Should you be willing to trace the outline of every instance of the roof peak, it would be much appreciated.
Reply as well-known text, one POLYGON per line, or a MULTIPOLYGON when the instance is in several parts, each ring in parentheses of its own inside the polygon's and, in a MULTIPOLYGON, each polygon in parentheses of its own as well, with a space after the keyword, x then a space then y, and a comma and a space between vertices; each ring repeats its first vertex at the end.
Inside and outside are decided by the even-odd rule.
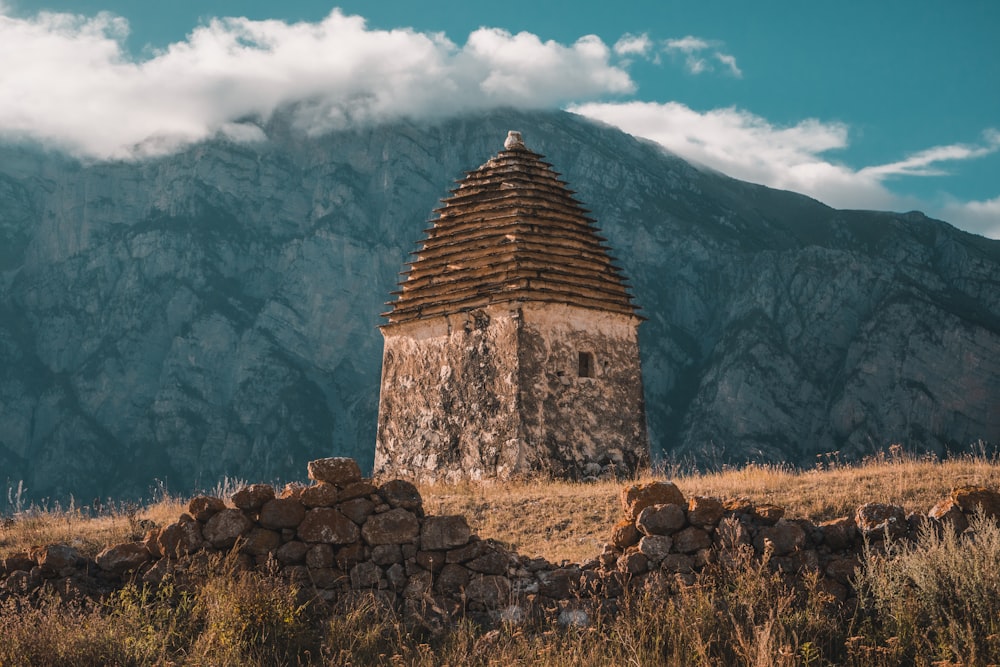
POLYGON ((507 150, 528 150, 523 140, 522 134, 518 131, 510 130, 504 142, 504 148, 507 150))

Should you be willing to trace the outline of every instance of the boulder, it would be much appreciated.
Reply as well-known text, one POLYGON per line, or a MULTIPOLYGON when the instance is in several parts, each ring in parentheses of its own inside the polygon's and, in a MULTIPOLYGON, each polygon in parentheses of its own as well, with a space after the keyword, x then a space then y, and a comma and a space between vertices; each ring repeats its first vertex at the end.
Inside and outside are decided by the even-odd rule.
POLYGON ((445 550, 457 548, 468 544, 471 534, 471 530, 465 517, 461 515, 425 517, 420 533, 420 545, 422 550, 445 550))
POLYGON ((320 507, 309 510, 298 527, 297 533, 300 539, 306 542, 335 544, 340 545, 353 543, 359 539, 360 531, 356 524, 339 511, 333 508, 320 507))
POLYGON ((625 549, 638 543, 641 537, 641 535, 634 522, 627 519, 624 519, 613 527, 610 539, 612 544, 619 549, 625 549))
POLYGON ((635 520, 636 527, 643 535, 669 535, 675 533, 686 525, 687 521, 683 507, 677 504, 659 504, 645 507, 635 520))
POLYGON ((233 494, 231 499, 235 507, 243 510, 252 511, 257 511, 268 501, 276 497, 273 487, 267 484, 252 484, 242 488, 233 494))
POLYGON ((310 546, 298 540, 293 540, 282 545, 275 551, 275 557, 283 566, 301 564, 309 550, 310 546))
POLYGON ((969 523, 968 519, 961 507, 953 497, 949 496, 935 504, 928 513, 929 517, 941 522, 947 522, 952 526, 956 533, 961 533, 968 527, 969 523))
POLYGON ((880 503, 868 503, 859 507, 856 512, 855 521, 858 528, 865 537, 872 539, 882 539, 887 535, 891 538, 903 537, 908 531, 909 527, 904 509, 895 505, 880 503))
POLYGON ((400 544, 414 542, 420 531, 420 526, 417 517, 410 511, 400 508, 395 508, 383 513, 370 516, 363 525, 361 533, 366 543, 373 546, 383 544, 400 544))
POLYGON ((217 513, 226 508, 224 501, 216 497, 201 495, 193 498, 189 501, 188 508, 188 513, 195 519, 201 522, 206 522, 217 513))
POLYGON ((337 506, 340 511, 358 525, 362 525, 374 512, 375 504, 367 498, 363 497, 359 497, 341 503, 337 506))
POLYGON ((331 568, 335 565, 334 550, 330 544, 322 543, 311 546, 306 553, 304 559, 307 566, 312 569, 318 569, 331 568))
POLYGON ((952 491, 951 496, 965 514, 972 514, 980 510, 985 517, 1000 522, 1000 493, 982 486, 964 486, 952 491))
POLYGON ((722 502, 716 498, 699 496, 693 496, 688 501, 687 520, 691 525, 706 527, 716 525, 722 517, 724 510, 722 502))
POLYGON ((510 583, 505 577, 497 575, 479 575, 471 578, 465 589, 465 593, 468 600, 481 603, 488 609, 495 609, 510 601, 510 583))
POLYGON ((203 538, 214 547, 220 549, 228 549, 235 545, 237 539, 250 532, 253 525, 240 509, 223 509, 211 517, 205 524, 202 530, 203 538))
POLYGON ((337 503, 338 497, 336 485, 320 482, 304 489, 300 496, 300 503, 308 508, 323 507, 332 507, 337 503))
POLYGON ((306 509, 299 499, 289 498, 277 498, 268 501, 261 507, 259 521, 261 526, 268 529, 296 528, 305 517, 306 509))
POLYGON ((760 523, 767 525, 775 525, 784 515, 785 511, 783 507, 770 504, 756 505, 751 510, 750 515, 760 523))
POLYGON ((143 543, 125 543, 105 548, 95 558, 96 564, 104 571, 117 576, 121 576, 127 572, 132 571, 151 560, 151 555, 143 543))
POLYGON ((620 493, 620 503, 626 518, 630 521, 635 521, 641 511, 647 507, 654 505, 666 504, 685 505, 685 500, 683 495, 676 485, 671 482, 650 482, 626 487, 620 493))
POLYGON ((255 556, 261 556, 275 551, 281 545, 280 533, 276 531, 258 527, 253 527, 247 535, 241 551, 255 556))
POLYGON ((79 552, 74 548, 67 545, 54 544, 39 548, 31 554, 44 574, 49 576, 65 573, 76 566, 77 562, 81 559, 79 552))
POLYGON ((156 539, 158 550, 164 557, 173 558, 192 553, 202 548, 204 541, 201 524, 190 518, 186 521, 181 521, 167 526, 160 530, 156 539))
POLYGON ((676 552, 687 554, 692 554, 701 549, 707 548, 711 546, 711 538, 707 532, 702 528, 695 526, 689 526, 673 535, 673 547, 676 552))
POLYGON ((673 543, 672 539, 668 536, 654 535, 647 535, 642 538, 638 545, 639 552, 646 556, 651 563, 658 564, 669 554, 673 543))
POLYGON ((421 517, 423 512, 422 505, 422 499, 416 486, 410 482, 398 479, 389 481, 378 488, 378 494, 393 508, 400 508, 412 511, 421 517))
POLYGON ((822 522, 818 526, 823 538, 823 543, 829 547, 832 551, 841 551, 846 549, 853 545, 857 535, 856 523, 851 519, 847 517, 838 518, 822 522))
POLYGON ((759 553, 770 551, 773 556, 784 556, 804 547, 806 543, 806 533, 798 524, 780 519, 774 526, 765 526, 759 530, 754 540, 755 550, 759 553))
POLYGON ((338 485, 342 487, 361 480, 361 472, 358 465, 354 459, 343 457, 332 457, 309 461, 308 466, 308 478, 318 482, 325 482, 338 485))

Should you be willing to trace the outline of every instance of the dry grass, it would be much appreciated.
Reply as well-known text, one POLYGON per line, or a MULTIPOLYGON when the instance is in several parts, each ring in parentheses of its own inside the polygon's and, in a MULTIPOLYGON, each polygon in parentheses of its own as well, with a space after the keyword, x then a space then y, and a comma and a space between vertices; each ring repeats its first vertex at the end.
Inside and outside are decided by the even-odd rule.
MULTIPOLYGON (((820 588, 793 589, 748 550, 703 572, 694 585, 675 595, 643 593, 623 600, 621 614, 581 628, 542 623, 481 628, 466 620, 440 636, 413 630, 398 613, 363 595, 332 610, 305 596, 287 581, 223 566, 195 589, 127 587, 103 601, 73 607, 52 596, 30 601, 8 598, 0 604, 0 665, 309 665, 313 664, 378 665, 748 665, 950 665, 983 666, 1000 662, 1000 600, 995 567, 1000 557, 1000 527, 976 521, 974 540, 927 531, 916 544, 865 554, 859 576, 860 603, 855 613, 841 615, 820 588)), ((864 501, 885 501, 923 512, 954 487, 969 484, 1000 487, 1000 463, 980 456, 940 462, 919 460, 897 451, 859 466, 800 472, 778 466, 753 466, 709 474, 671 476, 687 495, 741 496, 785 506, 789 515, 824 519, 847 514, 864 501)), ((527 554, 578 561, 594 555, 618 516, 618 483, 579 484, 530 481, 490 486, 423 487, 425 510, 433 514, 464 513, 481 536, 501 539, 527 554)), ((145 508, 121 506, 94 518, 81 511, 25 512, 0 531, 0 556, 37 544, 63 541, 89 554, 134 534, 141 519, 167 524, 185 510, 181 501, 167 499, 145 508)))
POLYGON ((125 504, 107 508, 98 513, 85 510, 46 510, 31 508, 0 523, 0 558, 41 545, 66 544, 74 547, 84 556, 92 557, 107 546, 140 538, 145 534, 147 522, 160 526, 174 522, 185 510, 185 503, 175 498, 166 498, 144 507, 134 504, 125 504))
MULTIPOLYGON (((758 504, 770 503, 786 508, 786 516, 825 520, 849 515, 865 502, 884 502, 903 506, 908 511, 925 512, 955 488, 966 485, 981 485, 1000 489, 1000 460, 983 456, 967 456, 941 461, 911 456, 895 448, 888 453, 853 466, 827 463, 815 469, 802 470, 780 465, 751 465, 712 473, 677 475, 665 474, 654 477, 674 481, 686 496, 747 497, 758 504)), ((623 484, 605 481, 591 484, 542 481, 524 481, 482 485, 468 484, 458 486, 426 485, 420 488, 428 514, 464 514, 480 536, 494 538, 530 556, 543 556, 555 562, 566 560, 578 562, 597 555, 621 513, 617 499, 623 484)), ((638 481, 654 479, 653 475, 638 481)))

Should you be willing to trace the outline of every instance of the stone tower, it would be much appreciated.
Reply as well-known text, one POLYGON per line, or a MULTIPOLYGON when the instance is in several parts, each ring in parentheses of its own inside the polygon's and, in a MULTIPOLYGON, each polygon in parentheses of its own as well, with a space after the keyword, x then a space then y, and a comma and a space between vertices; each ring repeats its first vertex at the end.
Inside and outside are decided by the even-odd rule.
POLYGON ((634 471, 649 462, 637 333, 640 320, 624 280, 587 214, 543 157, 527 149, 518 132, 510 132, 502 152, 465 177, 445 200, 409 268, 383 325, 384 349, 374 474, 407 477, 424 481, 499 478, 535 473, 574 479, 634 471))

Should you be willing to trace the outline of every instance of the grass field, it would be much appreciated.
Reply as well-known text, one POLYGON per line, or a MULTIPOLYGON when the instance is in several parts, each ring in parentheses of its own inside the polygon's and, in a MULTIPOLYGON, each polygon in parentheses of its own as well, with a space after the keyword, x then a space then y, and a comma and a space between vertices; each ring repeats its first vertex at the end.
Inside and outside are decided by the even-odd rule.
MULTIPOLYGON (((819 589, 795 591, 750 555, 701 575, 695 585, 675 596, 639 595, 629 598, 617 618, 582 627, 508 625, 487 629, 463 622, 446 634, 431 636, 409 629, 397 613, 362 595, 333 609, 305 599, 291 584, 255 573, 222 572, 194 591, 129 587, 99 604, 67 605, 50 596, 26 601, 10 597, 0 603, 0 665, 255 665, 344 664, 421 665, 908 665, 966 666, 1000 664, 1000 528, 977 523, 974 541, 926 533, 917 544, 866 555, 857 582, 860 603, 855 610, 835 609, 819 589)), ((667 474, 687 496, 745 497, 786 507, 786 516, 822 520, 851 514, 858 505, 871 501, 901 504, 909 511, 925 512, 954 487, 971 484, 1000 488, 1000 463, 979 455, 939 461, 914 458, 896 449, 855 467, 834 462, 806 471, 777 466, 750 466, 706 474, 667 474)), ((578 484, 537 480, 504 484, 422 487, 425 509, 428 514, 465 514, 480 536, 498 539, 526 555, 577 562, 598 554, 621 510, 616 499, 622 483, 578 484)), ((0 530, 0 558, 39 544, 66 543, 91 556, 107 545, 134 538, 148 521, 161 525, 174 521, 186 506, 184 499, 165 497, 153 505, 108 507, 98 515, 74 509, 37 509, 6 518, 0 530)))

